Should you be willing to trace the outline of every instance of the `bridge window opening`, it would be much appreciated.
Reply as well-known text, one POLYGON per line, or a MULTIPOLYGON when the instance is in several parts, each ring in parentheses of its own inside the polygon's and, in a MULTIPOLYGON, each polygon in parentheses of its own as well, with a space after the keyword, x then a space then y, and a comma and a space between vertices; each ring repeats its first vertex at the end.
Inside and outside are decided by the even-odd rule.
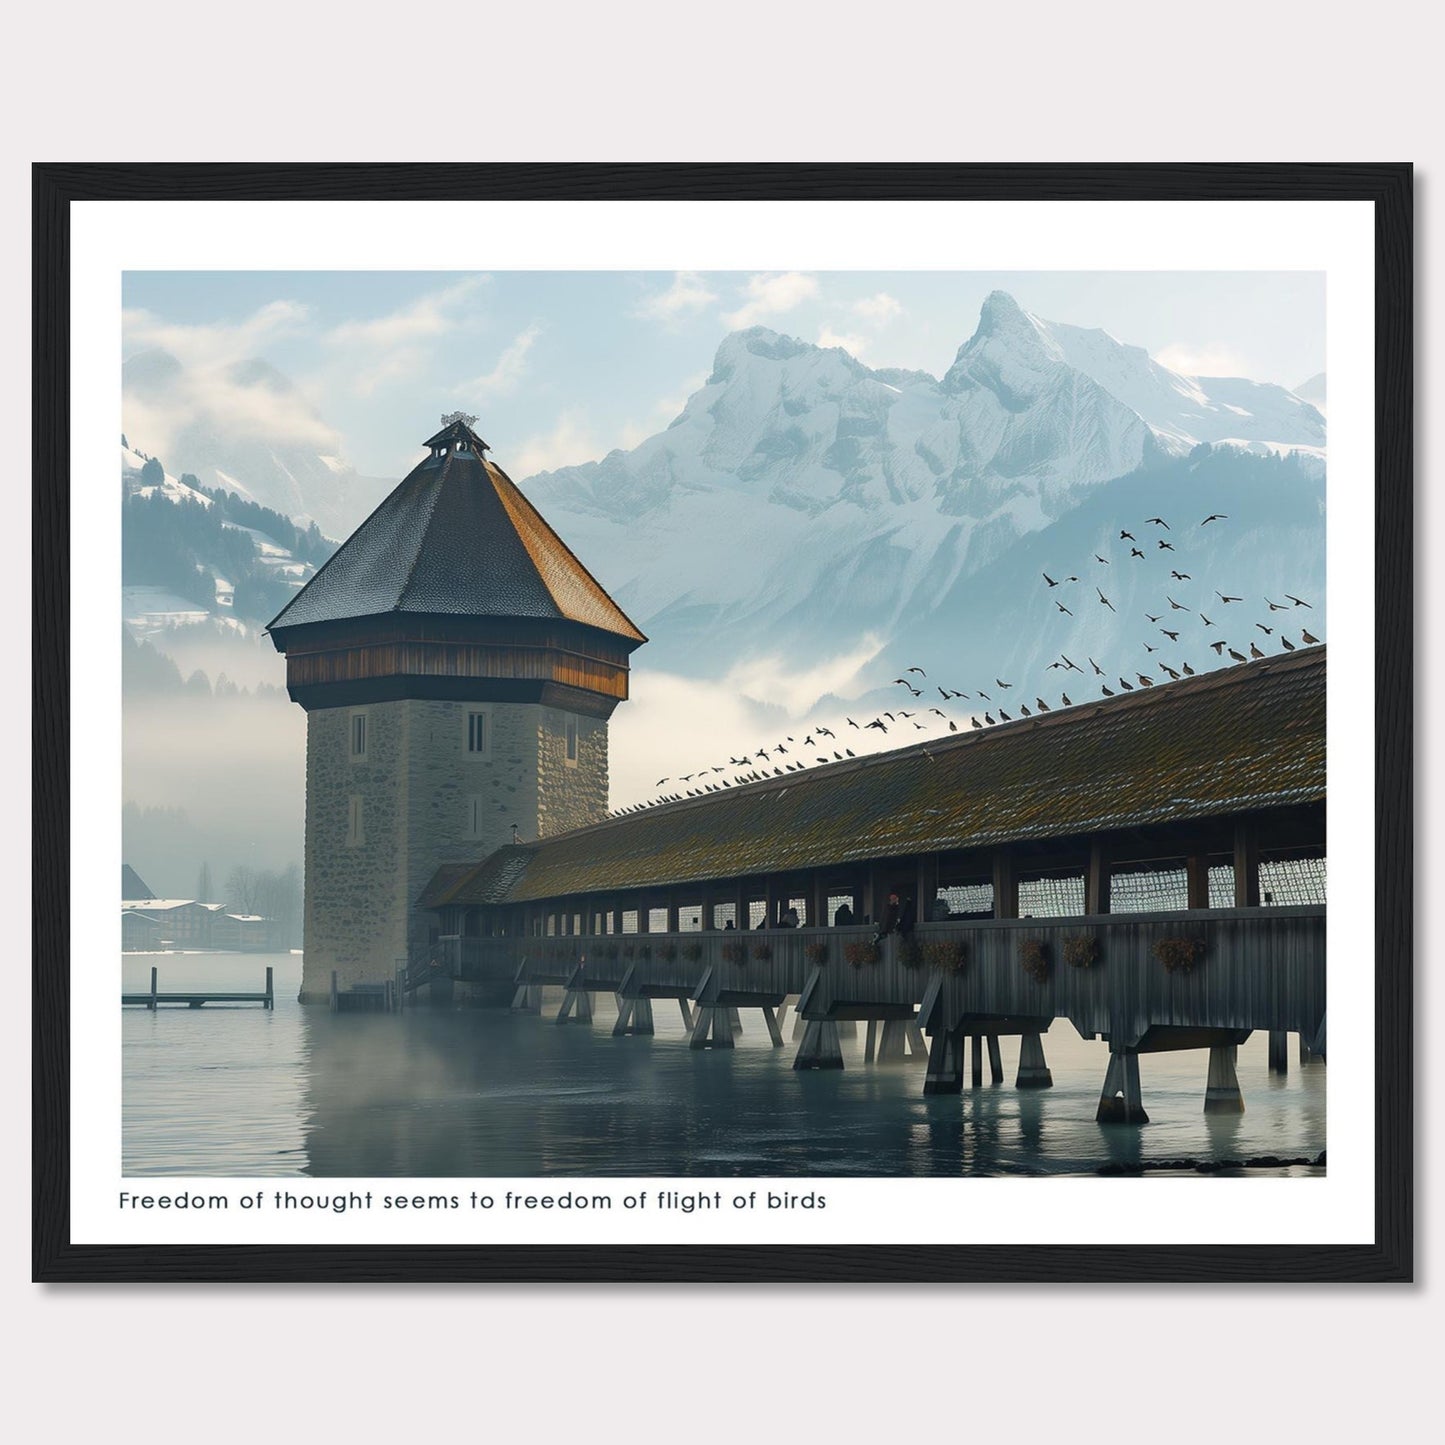
POLYGON ((1208 869, 1208 907, 1213 908, 1230 908, 1234 906, 1235 893, 1234 888, 1234 869, 1232 863, 1210 865, 1208 869))
POLYGON ((737 905, 733 901, 714 905, 712 911, 712 928, 716 930, 722 930, 731 925, 735 930, 737 925, 737 905))
POLYGON ((1085 879, 1080 875, 1020 877, 1018 910, 1021 917, 1076 917, 1085 914, 1085 879))
POLYGON ((650 908, 648 912, 648 932, 653 933, 662 933, 667 931, 668 917, 668 910, 664 908, 650 908))
POLYGON ((624 910, 622 914, 622 934, 635 934, 639 932, 639 915, 637 910, 624 910))
POLYGON ((701 903, 697 904, 680 906, 678 910, 678 928, 680 932, 701 932, 703 927, 703 909, 701 903))
POLYGON ((583 915, 575 912, 572 916, 571 934, 579 936, 582 932, 582 923, 583 915))
POLYGON ((1260 901, 1263 906, 1322 905, 1326 903, 1326 861, 1324 857, 1284 857, 1267 855, 1261 859, 1259 870, 1260 901))
POLYGON ((861 912, 855 896, 851 893, 829 893, 826 900, 826 924, 833 926, 847 926, 850 921, 855 923, 860 921, 861 912), (840 910, 846 906, 848 911, 840 923, 838 916, 840 910))
POLYGON ((760 899, 749 900, 747 905, 748 913, 748 929, 756 929, 763 923, 767 916, 767 909, 766 900, 760 899))
POLYGON ((952 919, 987 918, 993 916, 994 906, 993 886, 991 882, 960 882, 939 886, 938 895, 946 904, 948 911, 945 917, 952 919))
POLYGON ((557 915, 553 914, 548 914, 546 920, 546 936, 556 936, 557 932, 557 915))
POLYGON ((1182 864, 1175 866, 1157 864, 1132 867, 1113 867, 1110 876, 1110 913, 1175 911, 1186 909, 1188 900, 1187 873, 1182 864))
POLYGON ((808 915, 807 901, 806 897, 788 898, 786 908, 796 911, 798 918, 798 926, 808 926, 810 922, 808 915))

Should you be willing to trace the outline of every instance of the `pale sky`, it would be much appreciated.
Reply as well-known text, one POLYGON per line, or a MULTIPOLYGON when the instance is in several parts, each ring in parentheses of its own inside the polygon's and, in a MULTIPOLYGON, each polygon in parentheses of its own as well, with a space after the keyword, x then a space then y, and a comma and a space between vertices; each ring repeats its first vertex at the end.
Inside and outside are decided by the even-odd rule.
MULTIPOLYGON (((127 273, 124 285, 124 354, 162 345, 205 379, 234 361, 261 357, 294 381, 324 426, 317 450, 333 449, 369 476, 400 477, 412 466, 441 413, 459 409, 479 415, 478 430, 513 477, 598 458, 614 447, 629 447, 665 427, 709 372, 718 343, 730 331, 758 323, 821 345, 842 345, 868 365, 906 367, 941 376, 976 326, 981 301, 992 289, 1008 290, 1025 309, 1050 320, 1102 329, 1188 374, 1241 375, 1293 388, 1325 368, 1325 284, 1321 273, 959 272, 668 273, 586 272, 341 272, 127 273)), ((279 406, 275 421, 295 425, 316 441, 314 421, 279 406)))

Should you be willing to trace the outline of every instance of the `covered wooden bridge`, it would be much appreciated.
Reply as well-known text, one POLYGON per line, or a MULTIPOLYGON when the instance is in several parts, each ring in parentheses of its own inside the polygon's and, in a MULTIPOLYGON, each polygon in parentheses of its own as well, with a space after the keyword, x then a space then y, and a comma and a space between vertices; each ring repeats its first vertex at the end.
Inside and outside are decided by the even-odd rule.
POLYGON ((998 1078, 998 1036, 1021 1035, 1019 1087, 1048 1085, 1043 1036, 1057 1018, 1111 1047, 1099 1117, 1143 1122, 1136 1055, 1156 1049, 1209 1048, 1205 1109, 1241 1109, 1233 1050, 1255 1028, 1271 1031, 1271 1067, 1283 1067, 1286 1031, 1323 1050, 1325 1006, 1325 647, 1317 647, 994 728, 839 763, 645 810, 437 872, 417 904, 435 917, 430 944, 409 960, 407 983, 525 1002, 542 983, 567 985, 566 1016, 589 1018, 591 993, 617 993, 620 1032, 650 1032, 653 998, 681 999, 694 1047, 731 1047, 737 1008, 760 1007, 779 1044, 776 1009, 794 994, 804 1029, 795 1068, 842 1067, 839 1022, 864 1018, 880 1028, 879 1057, 901 1057, 929 1034, 926 1092, 958 1090, 965 1076, 964 1041, 973 1038, 973 1081, 980 1080, 985 1045, 998 1078), (876 938, 894 892, 913 928, 876 938))

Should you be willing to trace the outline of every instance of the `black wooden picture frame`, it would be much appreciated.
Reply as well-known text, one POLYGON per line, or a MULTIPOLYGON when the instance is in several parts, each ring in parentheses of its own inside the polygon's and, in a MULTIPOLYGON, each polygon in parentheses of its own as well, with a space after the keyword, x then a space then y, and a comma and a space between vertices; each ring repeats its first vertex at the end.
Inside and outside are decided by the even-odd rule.
POLYGON ((1231 165, 503 165, 140 165, 40 164, 33 167, 33 863, 33 1278, 37 1281, 653 1281, 1286 1282, 1409 1281, 1413 1276, 1412 916, 1412 380, 1412 168, 1405 164, 1231 165), (70 1225, 70 956, 64 927, 70 908, 70 566, 70 206, 81 201, 410 201, 577 200, 1365 201, 1374 205, 1376 599, 1374 1240, 1369 1244, 1170 1245, 480 1246, 97 1245, 73 1243, 70 1225))

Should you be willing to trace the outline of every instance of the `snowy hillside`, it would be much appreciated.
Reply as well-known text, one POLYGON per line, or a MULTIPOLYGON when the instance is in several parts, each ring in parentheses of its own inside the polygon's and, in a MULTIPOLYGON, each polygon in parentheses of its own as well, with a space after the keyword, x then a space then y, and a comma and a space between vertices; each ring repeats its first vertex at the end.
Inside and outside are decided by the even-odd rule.
POLYGON ((251 360, 231 366, 225 374, 230 409, 222 416, 208 403, 206 389, 168 352, 152 349, 127 359, 122 374, 126 434, 138 445, 162 454, 176 471, 194 474, 205 487, 230 490, 297 520, 303 527, 313 520, 328 537, 343 539, 369 514, 394 483, 360 475, 334 452, 339 443, 333 430, 317 417, 291 381, 262 360, 251 360), (279 413, 288 419, 284 431, 272 421, 279 413))

